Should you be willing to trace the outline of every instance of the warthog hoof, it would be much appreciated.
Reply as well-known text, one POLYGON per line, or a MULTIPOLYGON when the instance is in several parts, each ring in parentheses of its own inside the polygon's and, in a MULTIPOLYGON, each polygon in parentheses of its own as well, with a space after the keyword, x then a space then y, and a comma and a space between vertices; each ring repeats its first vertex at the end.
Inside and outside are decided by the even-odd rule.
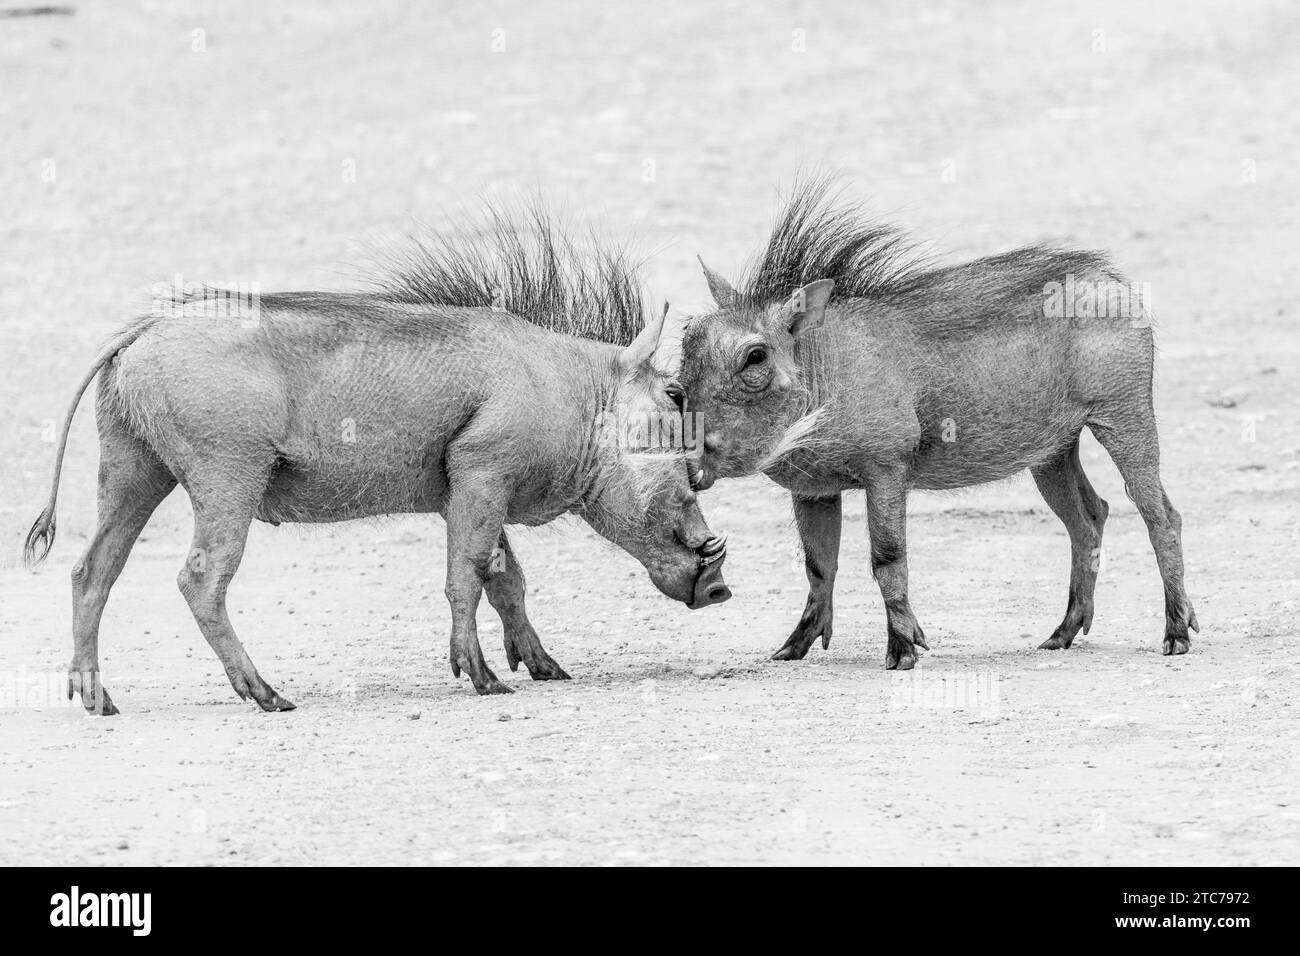
POLYGON ((120 714, 100 680, 98 671, 70 671, 68 676, 67 699, 71 700, 75 694, 79 694, 85 710, 89 713, 101 716, 112 716, 120 714))
POLYGON ((459 660, 453 656, 450 661, 453 676, 459 677, 463 669, 471 681, 478 695, 505 694, 514 693, 513 689, 499 680, 486 664, 480 664, 477 668, 473 667, 464 659, 459 660))
POLYGON ((473 682, 476 691, 479 695, 508 694, 514 693, 513 689, 489 673, 488 679, 481 683, 477 681, 473 682))
POLYGON ((886 670, 909 670, 915 668, 918 658, 913 645, 900 643, 896 645, 891 643, 887 651, 886 670))
POLYGON ((296 705, 273 690, 271 690, 269 697, 265 699, 255 696, 254 698, 262 710, 268 712, 272 712, 291 711, 296 709, 296 705))
POLYGON ((811 598, 798 624, 783 646, 772 655, 770 659, 789 661, 803 659, 817 637, 821 637, 822 649, 828 649, 832 634, 832 613, 829 604, 817 604, 811 598))
POLYGON ((524 661, 532 680, 570 680, 571 678, 556 662, 543 652, 542 658, 535 658, 531 661, 524 661))
POLYGON ((1163 640, 1163 652, 1164 656, 1181 655, 1188 653, 1190 649, 1190 637, 1189 630, 1200 633, 1200 627, 1194 611, 1189 605, 1185 610, 1186 619, 1185 624, 1167 621, 1167 631, 1163 640))
POLYGON ((770 659, 776 661, 789 661, 802 660, 806 655, 812 643, 812 638, 801 638, 797 640, 793 635, 784 645, 772 654, 770 659))
POLYGON ((562 668, 544 649, 533 635, 531 643, 527 636, 516 638, 507 634, 504 641, 508 664, 512 672, 516 672, 521 661, 525 664, 532 680, 571 680, 570 676, 562 668))
POLYGON ((228 674, 235 690, 242 700, 253 699, 264 712, 290 711, 296 709, 295 705, 287 699, 283 697, 255 673, 250 676, 239 673, 228 674))
POLYGON ((1064 650, 1070 648, 1075 635, 1064 632, 1059 628, 1046 640, 1039 645, 1037 649, 1054 650, 1064 650))
POLYGON ((929 650, 924 634, 918 623, 913 623, 910 641, 891 632, 889 636, 887 648, 886 665, 886 670, 911 670, 917 662, 918 658, 916 647, 929 650))

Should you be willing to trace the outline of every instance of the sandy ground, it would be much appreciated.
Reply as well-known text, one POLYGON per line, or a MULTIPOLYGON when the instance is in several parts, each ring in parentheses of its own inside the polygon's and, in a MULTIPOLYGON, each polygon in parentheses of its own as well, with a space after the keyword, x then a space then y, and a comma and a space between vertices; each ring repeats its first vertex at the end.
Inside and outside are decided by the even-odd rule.
POLYGON ((440 15, 413 4, 87 4, 73 16, 0 20, 0 481, 0 863, 844 863, 1293 864, 1298 862, 1296 544, 1300 516, 1294 280, 1300 139, 1299 20, 1293 5, 1189 2, 977 5, 856 3, 723 8, 666 0, 652 4, 482 5, 440 15), (533 184, 654 249, 652 287, 686 309, 703 303, 694 252, 732 273, 761 239, 779 184, 816 159, 841 167, 882 212, 955 259, 1049 238, 1108 249, 1151 293, 1161 328, 1157 391, 1167 489, 1184 516, 1188 587, 1204 629, 1187 658, 1161 658, 1161 589, 1145 531, 1105 455, 1089 439, 1083 463, 1112 508, 1093 632, 1068 652, 1035 651, 1064 611, 1069 543, 1027 478, 948 497, 916 496, 911 527, 912 599, 934 649, 910 676, 884 672, 884 611, 870 575, 862 496, 849 496, 834 645, 797 664, 767 662, 802 610, 804 584, 784 493, 762 478, 720 483, 704 500, 712 527, 730 532, 732 603, 693 614, 658 596, 637 564, 574 522, 517 536, 537 629, 574 681, 540 685, 506 671, 496 616, 480 614, 484 650, 518 694, 481 699, 447 671, 442 522, 410 518, 318 529, 256 526, 230 601, 235 621, 259 670, 300 709, 270 716, 238 701, 173 584, 189 540, 188 503, 179 491, 156 513, 107 607, 100 654, 121 718, 91 719, 53 693, 71 651, 68 572, 93 527, 96 442, 88 406, 76 421, 65 473, 56 552, 36 575, 15 566, 21 539, 46 494, 51 429, 101 338, 147 303, 150 284, 174 276, 284 288, 347 288, 363 241, 390 238, 474 194, 533 184))

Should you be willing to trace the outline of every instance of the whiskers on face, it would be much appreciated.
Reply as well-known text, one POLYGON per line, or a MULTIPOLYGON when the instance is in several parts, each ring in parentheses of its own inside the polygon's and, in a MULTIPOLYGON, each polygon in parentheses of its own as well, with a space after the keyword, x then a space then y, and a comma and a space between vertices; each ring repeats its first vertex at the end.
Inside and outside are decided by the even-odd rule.
POLYGON ((660 451, 626 451, 621 454, 628 496, 636 503, 636 512, 642 520, 654 520, 653 512, 673 500, 673 487, 679 485, 683 493, 690 491, 686 468, 688 453, 678 450, 667 449, 660 451))
POLYGON ((825 436, 817 431, 824 412, 824 406, 819 406, 794 421, 773 443, 757 464, 757 471, 764 471, 776 464, 784 457, 796 451, 814 448, 825 441, 825 436))

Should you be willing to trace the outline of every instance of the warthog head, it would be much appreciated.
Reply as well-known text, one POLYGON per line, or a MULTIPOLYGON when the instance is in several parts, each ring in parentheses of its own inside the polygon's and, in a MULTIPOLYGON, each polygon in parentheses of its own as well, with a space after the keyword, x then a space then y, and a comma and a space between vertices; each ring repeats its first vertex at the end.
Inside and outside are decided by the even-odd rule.
MULTIPOLYGON (((687 393, 687 408, 702 415, 704 453, 698 464, 696 487, 707 488, 715 479, 771 470, 785 455, 795 455, 783 464, 800 471, 799 457, 831 458, 837 441, 833 403, 818 387, 826 366, 858 357, 827 353, 826 348, 839 348, 841 328, 815 332, 823 323, 832 292, 845 301, 894 294, 916 283, 921 253, 900 231, 875 219, 858 203, 844 197, 835 172, 812 170, 801 172, 779 209, 764 246, 742 272, 735 287, 705 266, 704 273, 717 309, 688 323, 683 335, 680 380, 687 393)), ((831 305, 832 316, 841 305, 831 305)))
POLYGON ((692 447, 682 410, 684 391, 655 363, 666 312, 642 326, 645 309, 635 260, 627 248, 605 244, 594 233, 588 243, 574 243, 561 223, 536 201, 515 209, 490 207, 455 232, 426 235, 397 257, 379 287, 386 299, 421 305, 485 308, 562 333, 563 339, 529 348, 556 349, 531 356, 557 373, 551 387, 568 390, 560 426, 538 440, 548 447, 545 513, 556 503, 585 519, 598 533, 639 560, 661 592, 694 608, 722 602, 731 595, 721 576, 726 543, 707 528, 690 486, 686 460, 692 447))
POLYGON ((659 370, 654 359, 665 322, 662 315, 646 327, 618 356, 614 399, 608 403, 597 427, 595 481, 582 514, 596 531, 637 558, 662 592, 694 609, 725 601, 732 595, 721 575, 726 549, 725 539, 713 534, 700 511, 687 469, 689 435, 683 424, 684 391, 671 376, 659 370))
POLYGON ((796 365, 795 346, 800 338, 821 325, 834 282, 817 280, 799 288, 779 304, 748 303, 722 277, 703 266, 717 310, 689 321, 683 334, 681 382, 688 395, 688 408, 703 421, 703 454, 692 466, 692 485, 705 490, 719 477, 733 477, 761 471, 800 441, 801 434, 810 430, 816 416, 796 365))

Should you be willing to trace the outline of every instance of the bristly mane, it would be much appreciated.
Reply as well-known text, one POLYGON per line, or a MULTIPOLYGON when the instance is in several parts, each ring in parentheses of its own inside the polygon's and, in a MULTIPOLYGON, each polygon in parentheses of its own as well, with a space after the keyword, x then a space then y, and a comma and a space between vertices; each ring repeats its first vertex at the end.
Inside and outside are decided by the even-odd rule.
POLYGON ((622 345, 630 343, 645 323, 647 313, 636 260, 627 246, 609 245, 592 232, 586 243, 576 244, 561 223, 536 200, 510 210, 486 205, 479 216, 456 221, 452 234, 430 232, 411 236, 411 247, 380 255, 388 272, 378 280, 376 294, 395 302, 462 307, 497 307, 533 323, 555 331, 622 345))
POLYGON ((736 288, 742 305, 760 307, 788 297, 797 287, 821 279, 833 279, 836 298, 863 298, 883 296, 902 290, 924 268, 915 244, 894 227, 874 220, 860 203, 844 200, 835 175, 819 174, 797 177, 773 228, 764 251, 746 270, 736 288))
POLYGON ((844 199, 835 175, 818 173, 797 178, 772 230, 765 250, 746 270, 736 288, 741 306, 760 308, 787 298, 796 288, 822 278, 835 281, 834 299, 881 299, 919 295, 974 296, 985 305, 975 312, 944 310, 934 313, 911 310, 908 319, 950 332, 983 323, 995 300, 1039 294, 1047 282, 1062 281, 1066 275, 1098 272, 1116 282, 1126 282, 1104 252, 1065 249, 1050 245, 1033 245, 955 265, 937 266, 919 251, 919 246, 896 228, 873 219, 861 203, 844 199))

